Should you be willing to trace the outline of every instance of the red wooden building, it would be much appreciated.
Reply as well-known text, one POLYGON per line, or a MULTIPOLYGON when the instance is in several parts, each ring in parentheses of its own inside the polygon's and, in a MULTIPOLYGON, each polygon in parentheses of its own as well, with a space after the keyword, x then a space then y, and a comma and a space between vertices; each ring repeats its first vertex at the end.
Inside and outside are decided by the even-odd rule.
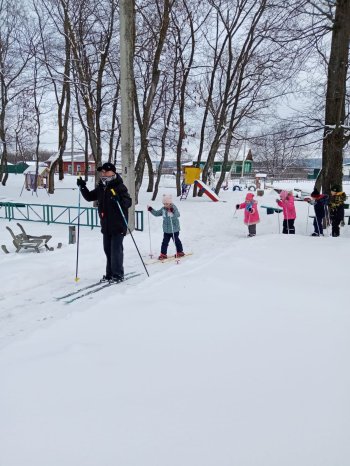
MULTIPOLYGON (((84 174, 85 172, 86 164, 85 159, 85 155, 82 151, 78 151, 71 153, 69 151, 65 151, 63 155, 63 172, 66 174, 71 174, 76 176, 80 174, 84 174)), ((95 162, 91 156, 89 156, 88 167, 88 175, 95 175, 95 162)), ((56 159, 56 154, 52 156, 47 160, 47 164, 51 165, 52 161, 56 159)), ((58 164, 55 171, 58 172, 58 164)))

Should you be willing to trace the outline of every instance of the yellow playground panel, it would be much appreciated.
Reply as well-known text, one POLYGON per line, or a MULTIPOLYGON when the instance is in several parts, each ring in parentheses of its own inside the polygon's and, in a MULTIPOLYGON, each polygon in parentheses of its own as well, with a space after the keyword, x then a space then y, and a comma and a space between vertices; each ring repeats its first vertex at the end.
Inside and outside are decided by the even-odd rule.
POLYGON ((195 182, 193 181, 200 179, 200 175, 201 171, 200 168, 195 167, 191 166, 185 166, 184 169, 185 174, 184 181, 186 185, 191 185, 195 182))

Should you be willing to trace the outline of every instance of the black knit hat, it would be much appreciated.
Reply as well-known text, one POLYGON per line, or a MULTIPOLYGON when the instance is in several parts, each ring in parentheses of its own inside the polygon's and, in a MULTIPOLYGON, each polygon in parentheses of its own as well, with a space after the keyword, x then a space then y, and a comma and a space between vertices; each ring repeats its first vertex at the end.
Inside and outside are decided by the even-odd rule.
POLYGON ((116 173, 116 167, 112 163, 106 162, 108 163, 105 163, 101 166, 97 168, 97 171, 103 171, 101 170, 108 171, 114 171, 112 172, 116 173))
POLYGON ((334 192, 340 192, 341 190, 341 189, 340 185, 336 184, 335 184, 331 187, 331 191, 334 192))

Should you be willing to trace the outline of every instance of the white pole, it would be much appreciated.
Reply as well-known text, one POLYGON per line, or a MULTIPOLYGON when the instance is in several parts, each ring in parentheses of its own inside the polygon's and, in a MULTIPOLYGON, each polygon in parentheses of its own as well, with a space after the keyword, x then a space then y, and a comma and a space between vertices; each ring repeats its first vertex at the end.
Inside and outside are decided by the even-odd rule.
POLYGON ((308 203, 307 215, 306 230, 306 235, 308 234, 308 230, 309 214, 310 204, 308 203))
POLYGON ((151 238, 150 221, 150 214, 148 210, 148 222, 149 236, 150 252, 149 257, 152 258, 153 258, 152 245, 151 238))

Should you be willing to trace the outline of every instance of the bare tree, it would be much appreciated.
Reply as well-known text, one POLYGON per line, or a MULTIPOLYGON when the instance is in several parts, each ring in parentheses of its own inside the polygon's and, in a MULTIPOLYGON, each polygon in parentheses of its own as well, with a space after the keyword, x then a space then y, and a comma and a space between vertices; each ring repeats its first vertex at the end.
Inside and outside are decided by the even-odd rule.
POLYGON ((42 123, 41 119, 44 112, 43 107, 43 98, 46 90, 45 87, 46 87, 42 76, 40 75, 41 69, 36 51, 34 44, 34 49, 33 53, 34 57, 33 64, 33 76, 32 89, 33 107, 34 111, 32 117, 35 123, 35 159, 36 165, 35 176, 34 193, 37 189, 37 184, 39 169, 39 161, 40 143, 42 123))
POLYGON ((15 102, 17 98, 27 86, 29 77, 26 74, 26 66, 32 57, 32 53, 30 49, 30 40, 29 31, 27 27, 28 21, 25 15, 25 9, 23 5, 17 1, 11 0, 1 0, 0 3, 0 104, 0 137, 2 149, 0 168, 0 181, 4 187, 8 179, 7 164, 9 129, 9 115, 11 107, 15 102))
POLYGON ((346 124, 347 117, 345 103, 346 104, 348 72, 349 55, 350 33, 350 0, 338 0, 335 5, 335 13, 332 31, 332 39, 328 67, 327 87, 325 107, 324 132, 322 155, 322 169, 318 184, 322 183, 322 189, 329 194, 332 184, 337 184, 341 185, 343 176, 342 168, 343 160, 343 149, 350 139, 348 128, 346 124))
POLYGON ((276 125, 273 133, 269 133, 252 139, 250 142, 254 156, 254 161, 271 175, 272 177, 280 175, 289 168, 296 165, 304 153, 301 139, 298 133, 294 128, 292 124, 282 122, 276 125))
POLYGON ((84 117, 88 133, 91 152, 97 166, 101 164, 102 158, 102 137, 103 129, 101 125, 105 102, 110 90, 106 86, 105 78, 112 39, 115 29, 115 23, 117 8, 117 3, 113 0, 105 0, 97 4, 93 1, 86 1, 76 0, 72 1, 64 0, 58 0, 64 12, 64 17, 68 17, 67 33, 70 43, 71 51, 73 58, 73 66, 75 70, 79 95, 84 107, 84 117))
MULTIPOLYGON (((33 106, 32 91, 28 88, 17 96, 15 104, 13 124, 14 132, 14 150, 15 152, 13 162, 17 164, 19 160, 25 161, 28 160, 29 155, 32 160, 33 148, 33 134, 35 134, 35 123, 33 117, 34 110, 33 106)), ((9 156, 10 161, 10 153, 9 156)))
POLYGON ((172 19, 175 30, 175 45, 178 51, 178 64, 179 68, 178 75, 179 86, 178 99, 178 138, 176 146, 176 163, 177 167, 176 174, 176 179, 177 195, 180 196, 181 192, 181 168, 183 141, 186 137, 186 121, 185 117, 186 99, 189 92, 189 79, 194 59, 196 40, 196 27, 194 21, 194 17, 198 16, 194 13, 194 8, 199 8, 199 1, 195 6, 186 0, 182 0, 180 5, 182 9, 182 15, 178 8, 173 12, 172 19), (190 8, 192 5, 192 11, 190 8))
POLYGON ((175 0, 156 0, 152 6, 148 5, 148 9, 144 9, 141 1, 137 6, 137 24, 139 27, 140 34, 136 36, 135 59, 135 106, 136 120, 138 124, 140 136, 140 147, 135 168, 136 180, 135 185, 136 199, 142 183, 145 164, 146 160, 148 164, 148 171, 150 179, 148 191, 153 191, 153 169, 148 150, 149 142, 149 135, 152 119, 152 113, 158 85, 161 73, 159 68, 161 57, 167 34, 170 20, 170 14, 175 0))
POLYGON ((33 4, 37 19, 39 33, 41 42, 41 52, 38 57, 46 68, 48 81, 51 83, 54 93, 57 111, 58 139, 58 149, 57 156, 52 162, 50 166, 49 179, 49 193, 54 193, 54 176, 58 164, 59 168, 59 180, 63 179, 63 161, 62 157, 66 147, 68 136, 68 128, 71 104, 71 47, 68 35, 68 23, 69 19, 65 10, 60 9, 58 0, 34 0, 33 4), (50 40, 53 36, 56 40, 50 40))
POLYGON ((167 148, 169 131, 177 99, 177 59, 176 55, 177 51, 175 47, 173 64, 174 72, 172 82, 170 87, 166 76, 162 82, 162 88, 161 93, 163 104, 163 124, 161 134, 160 154, 161 154, 157 171, 157 175, 152 197, 152 200, 155 200, 158 194, 160 180, 162 175, 163 165, 165 160, 167 148))
MULTIPOLYGON (((291 19, 290 12, 283 6, 263 0, 259 2, 248 0, 240 0, 236 2, 236 7, 232 9, 230 3, 225 0, 219 2, 208 0, 212 7, 216 26, 208 40, 207 47, 213 64, 208 69, 206 79, 199 88, 204 109, 199 151, 197 161, 200 162, 206 138, 211 137, 208 141, 208 157, 201 177, 206 181, 218 151, 223 152, 223 163, 228 163, 231 145, 236 143, 240 128, 255 118, 275 99, 284 92, 285 83, 288 78, 290 64, 295 58, 293 51, 288 54, 285 48, 284 28, 291 19), (278 82, 280 89, 276 89, 278 82)), ((222 172, 215 188, 218 193, 226 174, 222 172)))

